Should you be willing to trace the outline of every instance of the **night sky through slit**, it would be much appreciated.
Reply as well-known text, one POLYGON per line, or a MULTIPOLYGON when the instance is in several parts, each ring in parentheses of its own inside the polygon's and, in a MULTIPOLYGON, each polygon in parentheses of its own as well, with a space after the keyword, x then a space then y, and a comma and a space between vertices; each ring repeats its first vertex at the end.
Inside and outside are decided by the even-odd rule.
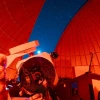
POLYGON ((40 44, 41 45, 37 47, 37 51, 35 52, 36 54, 38 50, 39 51, 44 52, 44 51, 49 53, 53 51, 54 51, 55 48, 64 30, 70 22, 71 20, 75 15, 84 5, 88 0, 46 0, 46 2, 45 2, 41 11, 35 24, 35 26, 30 37, 29 41, 38 40, 40 44))

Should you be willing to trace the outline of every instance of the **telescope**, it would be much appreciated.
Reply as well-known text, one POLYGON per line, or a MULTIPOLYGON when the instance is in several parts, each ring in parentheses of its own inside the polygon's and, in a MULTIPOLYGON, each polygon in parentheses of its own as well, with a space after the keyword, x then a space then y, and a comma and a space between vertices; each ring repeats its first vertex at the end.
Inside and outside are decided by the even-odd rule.
POLYGON ((7 56, 6 75, 7 87, 9 90, 9 92, 12 97, 15 96, 19 96, 19 94, 17 94, 20 90, 20 88, 24 86, 24 87, 27 91, 31 91, 32 93, 37 92, 34 90, 38 90, 35 88, 39 88, 38 91, 42 91, 43 93, 43 87, 39 85, 36 85, 36 83, 34 87, 34 83, 34 82, 38 82, 40 81, 42 82, 45 78, 48 81, 50 86, 56 86, 58 82, 58 77, 53 63, 53 59, 58 57, 57 53, 53 52, 51 53, 43 52, 39 54, 34 54, 34 51, 36 51, 36 47, 40 45, 39 44, 38 40, 34 40, 36 41, 29 42, 15 47, 9 49, 10 54, 11 55, 7 56), (25 88, 25 86, 26 82, 25 84, 25 77, 27 77, 28 75, 33 83, 32 84, 33 88, 29 89, 28 87, 27 89, 27 84, 25 88), (28 57, 26 58, 23 57, 26 55, 28 55, 28 57), (14 91, 16 91, 18 92, 14 94, 14 91))

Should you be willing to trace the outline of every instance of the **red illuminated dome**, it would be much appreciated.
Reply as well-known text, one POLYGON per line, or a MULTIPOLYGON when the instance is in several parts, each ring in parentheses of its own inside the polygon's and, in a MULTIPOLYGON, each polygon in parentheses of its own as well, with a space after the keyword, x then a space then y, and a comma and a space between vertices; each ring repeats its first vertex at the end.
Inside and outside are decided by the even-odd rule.
POLYGON ((58 51, 59 57, 57 60, 55 60, 56 71, 57 70, 59 76, 62 77, 69 77, 73 78, 73 77, 77 76, 75 70, 76 67, 77 69, 77 74, 80 73, 81 68, 84 68, 81 70, 86 70, 88 65, 90 65, 90 61, 93 63, 91 63, 92 67, 91 66, 92 70, 91 70, 93 73, 100 74, 100 4, 100 0, 89 0, 79 11, 71 21, 64 31, 60 39, 56 48, 57 53, 58 51), (93 57, 92 61, 91 61, 91 57, 93 53, 93 57), (78 68, 79 65, 79 70, 78 68))
POLYGON ((29 37, 33 28, 37 18, 40 12, 45 0, 0 0, 0 53, 3 53, 7 55, 9 54, 8 49, 9 51, 9 48, 22 44, 28 42, 29 37))

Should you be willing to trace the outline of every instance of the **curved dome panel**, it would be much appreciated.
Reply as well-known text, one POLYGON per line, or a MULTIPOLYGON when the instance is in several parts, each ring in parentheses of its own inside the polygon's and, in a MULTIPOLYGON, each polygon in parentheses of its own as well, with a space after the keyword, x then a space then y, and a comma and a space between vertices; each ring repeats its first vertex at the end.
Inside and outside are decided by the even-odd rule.
POLYGON ((98 74, 100 74, 100 0, 89 0, 80 10, 71 21, 64 31, 61 38, 60 39, 56 48, 57 53, 58 51, 59 57, 55 62, 55 65, 59 76, 64 77, 74 77, 75 75, 75 70, 72 70, 76 67, 74 66, 80 66, 80 67, 84 66, 84 69, 91 64, 92 72, 98 74), (93 59, 91 60, 92 55, 93 55, 93 59))
POLYGON ((28 40, 35 23, 41 9, 43 5, 45 0, 0 0, 0 51, 1 53, 5 53, 7 55, 9 54, 8 49, 15 46, 19 45, 23 43, 26 43, 28 40))

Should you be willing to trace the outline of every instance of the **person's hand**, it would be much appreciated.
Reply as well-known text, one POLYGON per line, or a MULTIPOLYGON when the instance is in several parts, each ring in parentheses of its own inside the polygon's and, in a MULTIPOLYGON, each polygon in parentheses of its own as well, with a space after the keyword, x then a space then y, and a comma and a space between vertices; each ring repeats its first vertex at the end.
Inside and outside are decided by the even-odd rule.
POLYGON ((31 95, 31 100, 43 100, 43 96, 42 93, 38 93, 36 94, 32 96, 31 95))
POLYGON ((20 90, 19 95, 22 96, 23 94, 22 90, 21 92, 20 90))

